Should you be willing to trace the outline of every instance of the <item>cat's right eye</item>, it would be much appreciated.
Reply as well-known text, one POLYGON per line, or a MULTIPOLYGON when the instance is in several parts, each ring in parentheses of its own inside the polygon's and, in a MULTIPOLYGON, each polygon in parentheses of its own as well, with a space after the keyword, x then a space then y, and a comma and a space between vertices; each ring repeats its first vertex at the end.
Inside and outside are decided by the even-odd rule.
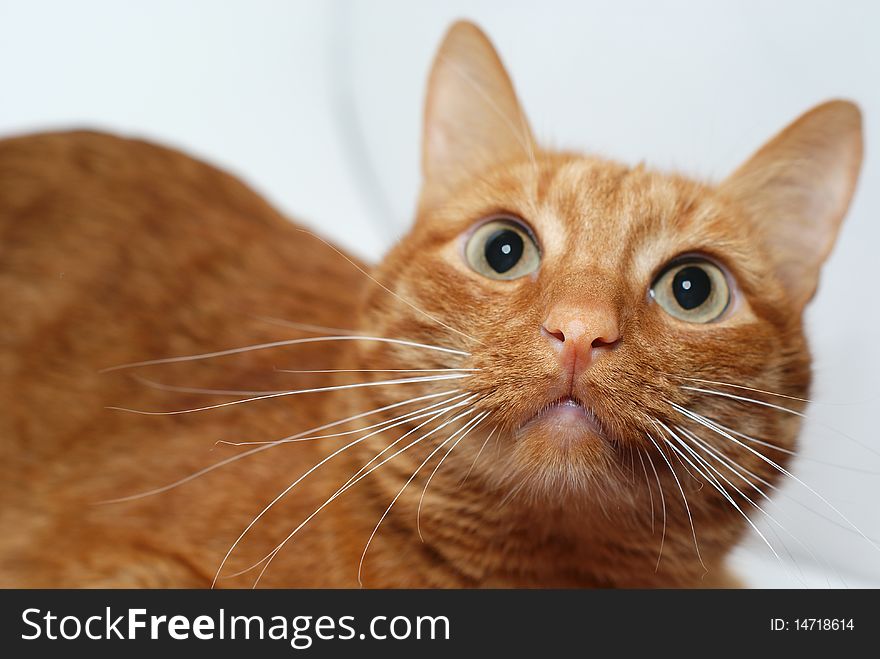
POLYGON ((469 238, 465 248, 465 257, 471 268, 478 273, 492 279, 503 280, 512 280, 534 272, 540 264, 540 253, 537 245, 529 230, 520 222, 511 218, 499 218, 487 222, 478 227, 469 238))

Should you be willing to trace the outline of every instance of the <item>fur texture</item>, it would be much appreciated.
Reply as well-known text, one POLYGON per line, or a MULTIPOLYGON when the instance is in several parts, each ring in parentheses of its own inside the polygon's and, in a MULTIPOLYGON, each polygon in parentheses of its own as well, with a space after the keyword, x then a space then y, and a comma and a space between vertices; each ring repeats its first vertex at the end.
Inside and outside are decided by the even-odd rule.
POLYGON ((448 33, 432 70, 425 116, 424 183, 414 228, 370 271, 284 219, 241 183, 179 153, 133 140, 86 132, 36 135, 0 141, 0 292, 6 311, 0 347, 0 586, 207 587, 223 564, 218 586, 251 586, 274 548, 364 466, 395 456, 333 501, 279 550, 259 580, 266 586, 385 587, 690 587, 735 585, 723 563, 772 485, 796 444, 799 418, 743 397, 803 410, 811 372, 801 318, 853 191, 861 159, 860 116, 854 105, 839 100, 816 108, 788 127, 727 180, 715 186, 577 154, 545 151, 536 144, 499 58, 477 27, 459 22, 448 33), (680 255, 701 255, 724 268, 734 295, 729 309, 715 323, 690 323, 669 316, 648 292, 662 270, 680 255), (487 278, 468 265, 462 248, 476 225, 494 216, 516 217, 529 227, 540 248, 540 267, 512 281, 487 278), (434 396, 308 435, 348 434, 270 446, 165 491, 123 502, 95 504, 161 487, 258 446, 213 446, 217 440, 268 442, 420 396, 434 396), (305 343, 106 372, 100 369, 135 361, 346 332, 411 341, 444 350, 361 339, 305 343), (183 410, 273 392, 432 375, 405 369, 444 369, 455 378, 280 396, 187 414, 144 416, 104 409, 183 410), (552 415, 560 399, 576 401, 593 431, 572 431, 552 415), (462 405, 435 417, 414 415, 383 432, 356 431, 444 401, 462 405), (301 481, 240 536, 263 507, 314 465, 363 436, 301 481), (360 373, 290 373, 285 370, 356 370, 360 373), (283 325, 274 318, 339 330, 283 325), (574 348, 571 327, 588 345, 574 348))

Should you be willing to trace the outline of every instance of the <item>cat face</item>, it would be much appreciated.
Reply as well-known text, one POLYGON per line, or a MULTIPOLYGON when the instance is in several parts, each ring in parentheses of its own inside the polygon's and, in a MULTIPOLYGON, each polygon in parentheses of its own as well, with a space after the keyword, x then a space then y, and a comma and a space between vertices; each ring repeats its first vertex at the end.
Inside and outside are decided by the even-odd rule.
POLYGON ((685 488, 693 508, 708 510, 776 480, 794 448, 799 412, 809 388, 809 357, 800 319, 852 194, 861 158, 859 111, 846 102, 831 102, 809 112, 773 140, 727 180, 715 186, 580 155, 545 151, 536 146, 504 69, 485 37, 470 24, 458 24, 450 31, 434 65, 429 88, 424 147, 424 183, 416 225, 373 273, 394 295, 377 287, 365 304, 363 322, 368 332, 455 349, 456 354, 387 345, 360 347, 362 364, 377 367, 464 369, 461 379, 424 386, 426 391, 455 390, 465 401, 449 415, 467 413, 429 441, 435 448, 457 428, 469 428, 449 456, 447 471, 463 476, 487 438, 493 442, 492 458, 481 460, 472 477, 535 499, 578 500, 593 492, 620 503, 641 504, 654 481, 668 492, 685 488), (782 402, 792 413, 774 408, 782 402))

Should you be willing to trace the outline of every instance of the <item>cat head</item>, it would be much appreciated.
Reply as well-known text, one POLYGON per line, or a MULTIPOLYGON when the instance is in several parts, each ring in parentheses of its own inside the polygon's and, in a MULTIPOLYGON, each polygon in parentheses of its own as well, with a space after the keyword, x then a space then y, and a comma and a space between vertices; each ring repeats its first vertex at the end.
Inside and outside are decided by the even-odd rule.
MULTIPOLYGON (((470 23, 456 23, 446 35, 430 73, 423 138, 423 184, 415 224, 372 273, 382 285, 371 288, 360 320, 369 333, 446 348, 450 351, 385 344, 358 346, 361 364, 375 368, 455 368, 460 378, 420 385, 422 393, 454 391, 456 407, 439 420, 456 419, 424 443, 434 449, 461 427, 471 430, 449 456, 443 470, 462 477, 491 433, 491 456, 480 459, 469 478, 533 498, 584 499, 591 487, 619 501, 642 502, 655 480, 668 494, 684 488, 695 512, 715 506, 725 497, 711 482, 747 485, 775 481, 795 444, 798 417, 773 406, 801 412, 810 381, 809 355, 802 328, 802 312, 816 290, 820 267, 831 249, 855 187, 861 159, 860 111, 851 103, 837 100, 815 107, 786 128, 726 179, 714 185, 579 154, 545 150, 536 143, 507 74, 488 39, 470 23)), ((375 388, 377 405, 405 398, 388 389, 375 388)))

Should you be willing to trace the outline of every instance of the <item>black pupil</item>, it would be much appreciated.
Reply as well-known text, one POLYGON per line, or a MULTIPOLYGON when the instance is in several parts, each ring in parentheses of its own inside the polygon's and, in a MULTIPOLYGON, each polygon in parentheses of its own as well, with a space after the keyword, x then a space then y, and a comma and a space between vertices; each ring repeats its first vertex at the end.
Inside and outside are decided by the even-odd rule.
POLYGON ((704 269, 696 266, 690 266, 681 269, 675 276, 672 283, 672 289, 676 300, 683 309, 689 310, 699 307, 708 299, 711 293, 711 279, 704 269))
POLYGON ((499 273, 505 273, 516 265, 522 256, 524 245, 522 237, 516 232, 510 229, 499 229, 490 236, 486 243, 484 252, 486 261, 492 269, 499 273))

